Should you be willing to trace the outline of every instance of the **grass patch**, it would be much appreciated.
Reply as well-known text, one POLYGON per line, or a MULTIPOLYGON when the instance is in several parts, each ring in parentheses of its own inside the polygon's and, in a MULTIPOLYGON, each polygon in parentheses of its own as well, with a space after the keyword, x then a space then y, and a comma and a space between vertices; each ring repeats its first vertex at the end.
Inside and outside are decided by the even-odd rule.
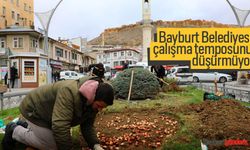
POLYGON ((10 121, 12 120, 9 120, 9 119, 18 117, 20 114, 19 108, 17 107, 15 108, 13 108, 1 111, 0 114, 0 119, 4 119, 2 120, 6 121, 5 124, 9 122, 10 121))
POLYGON ((250 107, 250 103, 248 102, 237 101, 239 100, 236 101, 239 102, 241 105, 245 106, 250 107))
POLYGON ((180 113, 177 115, 179 119, 180 129, 171 139, 165 142, 162 148, 164 150, 201 150, 200 144, 200 140, 195 137, 191 130, 192 123, 194 123, 194 116, 186 116, 180 113))
POLYGON ((200 141, 200 140, 196 138, 188 131, 181 131, 179 132, 169 141, 164 144, 162 148, 164 150, 201 150, 200 141))
POLYGON ((184 91, 178 92, 172 92, 162 93, 164 92, 159 93, 157 97, 153 100, 147 99, 149 100, 140 100, 134 101, 136 100, 131 101, 123 100, 115 100, 114 104, 111 106, 110 106, 104 110, 104 113, 120 112, 122 111, 126 108, 143 108, 147 109, 161 107, 168 106, 172 106, 177 107, 183 105, 194 103, 201 103, 203 100, 203 91, 199 90, 194 87, 188 87, 183 90, 184 91))

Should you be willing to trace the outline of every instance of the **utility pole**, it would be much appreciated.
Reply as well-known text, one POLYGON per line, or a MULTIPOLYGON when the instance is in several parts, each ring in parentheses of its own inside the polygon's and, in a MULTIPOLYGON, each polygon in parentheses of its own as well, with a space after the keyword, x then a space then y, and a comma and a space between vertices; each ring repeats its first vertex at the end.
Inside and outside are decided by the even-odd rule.
MULTIPOLYGON (((231 4, 229 0, 226 0, 230 6, 235 16, 239 27, 244 27, 245 22, 250 12, 250 10, 243 10, 236 7, 231 4)), ((244 76, 245 76, 246 79, 247 77, 247 71, 238 71, 237 74, 237 83, 241 84, 241 77, 244 76)), ((247 80, 246 84, 248 84, 248 79, 245 80, 247 80)))
POLYGON ((35 14, 38 18, 43 28, 44 32, 44 53, 47 54, 48 58, 47 64, 48 68, 47 73, 47 82, 51 81, 50 78, 51 80, 51 75, 50 58, 49 46, 48 39, 48 34, 50 22, 55 11, 63 0, 60 0, 56 6, 51 10, 46 12, 36 13, 35 14))

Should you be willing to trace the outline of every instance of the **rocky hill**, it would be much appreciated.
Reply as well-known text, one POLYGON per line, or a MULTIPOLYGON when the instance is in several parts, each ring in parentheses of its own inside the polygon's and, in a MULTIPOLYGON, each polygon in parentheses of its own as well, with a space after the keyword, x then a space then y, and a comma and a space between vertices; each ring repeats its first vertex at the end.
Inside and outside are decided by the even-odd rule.
MULTIPOLYGON (((142 26, 140 22, 135 23, 137 24, 124 25, 120 27, 114 28, 109 28, 107 29, 97 37, 88 42, 89 45, 101 45, 103 42, 103 38, 104 40, 105 45, 112 45, 133 46, 137 46, 141 45, 142 41, 142 26)), ((232 25, 223 24, 212 21, 200 20, 195 20, 187 19, 189 20, 177 21, 164 21, 160 20, 158 21, 152 22, 153 28, 153 32, 155 32, 158 27, 231 27, 232 25)))

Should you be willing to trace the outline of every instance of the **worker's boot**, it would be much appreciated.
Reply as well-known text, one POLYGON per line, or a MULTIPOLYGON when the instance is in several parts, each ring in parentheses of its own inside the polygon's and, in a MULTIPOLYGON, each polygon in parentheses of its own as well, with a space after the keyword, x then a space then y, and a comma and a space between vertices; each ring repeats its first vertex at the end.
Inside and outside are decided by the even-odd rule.
POLYGON ((11 122, 6 126, 5 130, 5 134, 2 141, 2 146, 3 150, 13 150, 15 146, 15 142, 16 142, 12 137, 13 132, 17 125, 16 123, 12 122, 11 122))

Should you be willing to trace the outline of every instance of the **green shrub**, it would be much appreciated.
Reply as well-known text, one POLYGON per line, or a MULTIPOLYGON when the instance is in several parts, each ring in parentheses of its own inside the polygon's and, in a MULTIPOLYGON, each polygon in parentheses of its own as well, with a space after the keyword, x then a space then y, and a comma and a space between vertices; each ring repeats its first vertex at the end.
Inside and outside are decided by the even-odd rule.
MULTIPOLYGON (((154 97, 158 94, 159 90, 159 83, 156 77, 149 71, 145 69, 139 68, 134 68, 134 75, 132 87, 131 96, 130 100, 141 100, 154 97)), ((118 98, 126 99, 128 98, 129 88, 131 77, 131 75, 132 69, 127 69, 122 72, 111 82, 114 88, 115 92, 115 96, 118 98)))

